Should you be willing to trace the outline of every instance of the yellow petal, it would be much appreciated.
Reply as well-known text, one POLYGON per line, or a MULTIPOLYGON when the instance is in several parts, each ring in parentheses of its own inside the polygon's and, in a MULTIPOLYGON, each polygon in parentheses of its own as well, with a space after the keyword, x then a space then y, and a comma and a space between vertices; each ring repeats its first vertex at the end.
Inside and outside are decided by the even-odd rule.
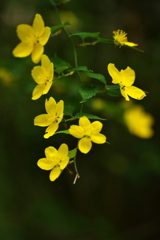
POLYGON ((122 95, 125 99, 126 101, 130 101, 129 97, 128 96, 126 91, 126 87, 124 87, 120 89, 122 95))
POLYGON ((45 158, 40 158, 42 159, 39 159, 37 163, 38 167, 39 167, 44 170, 49 170, 53 169, 54 165, 55 164, 51 161, 49 161, 45 158))
POLYGON ((46 78, 43 74, 42 67, 40 66, 36 66, 32 69, 31 74, 34 80, 37 84, 44 84, 46 80, 46 78))
POLYGON ((108 66, 108 71, 110 75, 112 78, 112 83, 117 84, 119 84, 121 79, 121 74, 120 73, 113 63, 109 63, 108 66))
POLYGON ((98 121, 95 121, 91 123, 92 129, 92 134, 95 134, 100 132, 103 126, 103 124, 102 123, 98 121))
POLYGON ((26 57, 30 55, 33 49, 33 45, 28 45, 30 44, 22 42, 20 43, 14 48, 13 52, 12 52, 15 57, 19 57, 23 58, 21 57, 26 57))
POLYGON ((52 97, 50 97, 48 101, 46 98, 45 104, 45 108, 47 113, 54 112, 52 113, 56 114, 56 102, 54 98, 52 97))
POLYGON ((43 114, 36 116, 34 119, 34 125, 44 127, 49 126, 52 122, 52 120, 48 118, 48 114, 43 114))
POLYGON ((59 126, 57 122, 55 122, 51 124, 46 130, 46 134, 44 136, 45 139, 47 139, 52 136, 54 135, 54 134, 57 130, 59 126))
POLYGON ((63 117, 64 107, 64 102, 65 101, 61 100, 57 103, 57 109, 56 110, 58 118, 58 120, 57 118, 58 122, 61 122, 63 117))
POLYGON ((41 59, 42 55, 44 51, 44 47, 39 43, 37 43, 34 47, 34 49, 33 49, 31 57, 33 62, 36 63, 38 63, 41 59))
POLYGON ((84 116, 80 118, 79 121, 79 125, 83 128, 87 128, 91 123, 87 117, 85 116, 84 116))
POLYGON ((34 89, 32 93, 32 100, 36 100, 40 98, 43 94, 45 86, 45 84, 40 84, 42 85, 37 85, 34 89))
POLYGON ((91 139, 86 137, 82 138, 81 138, 78 143, 78 148, 81 152, 85 154, 89 152, 91 150, 92 144, 91 139))
POLYGON ((51 171, 49 177, 50 181, 52 181, 56 180, 59 176, 61 172, 60 167, 59 166, 55 166, 51 171))
POLYGON ((71 125, 69 131, 69 133, 73 136, 77 138, 82 138, 84 135, 84 129, 80 126, 75 125, 71 125))
POLYGON ((142 100, 146 95, 144 91, 139 88, 138 88, 134 86, 129 86, 131 87, 126 87, 126 93, 131 97, 138 100, 142 100))
POLYGON ((44 31, 41 37, 39 37, 39 40, 40 44, 44 46, 48 41, 51 33, 51 29, 49 27, 45 27, 44 30, 44 31))
POLYGON ((33 19, 33 23, 32 27, 33 25, 33 30, 36 36, 36 37, 40 37, 44 32, 44 22, 40 14, 36 14, 34 20, 33 19))
POLYGON ((52 82, 47 82, 45 85, 44 92, 43 90, 43 95, 48 93, 51 87, 53 82, 51 81, 52 82))
POLYGON ((102 144, 106 142, 106 136, 102 134, 98 133, 100 134, 91 135, 91 141, 97 144, 102 144))
POLYGON ((54 66, 52 62, 51 62, 47 56, 48 55, 44 55, 43 53, 41 60, 41 62, 43 73, 44 77, 45 75, 46 80, 52 81, 54 76, 54 66))
POLYGON ((121 79, 122 85, 126 86, 130 86, 134 83, 135 79, 135 71, 129 67, 128 66, 125 70, 121 70, 122 79, 121 77, 121 79))
POLYGON ((34 43, 34 34, 33 30, 31 26, 26 24, 21 24, 17 26, 17 34, 19 38, 22 42, 29 43, 35 44, 34 43))
POLYGON ((66 167, 69 161, 68 152, 68 148, 67 144, 61 144, 61 145, 58 150, 59 158, 61 159, 59 165, 60 163, 60 168, 63 169, 66 167))
POLYGON ((137 46, 139 45, 132 42, 123 42, 124 45, 131 46, 132 47, 137 46))
POLYGON ((53 162, 56 157, 57 159, 58 153, 57 149, 51 146, 50 146, 45 149, 45 154, 47 159, 53 159, 53 162))

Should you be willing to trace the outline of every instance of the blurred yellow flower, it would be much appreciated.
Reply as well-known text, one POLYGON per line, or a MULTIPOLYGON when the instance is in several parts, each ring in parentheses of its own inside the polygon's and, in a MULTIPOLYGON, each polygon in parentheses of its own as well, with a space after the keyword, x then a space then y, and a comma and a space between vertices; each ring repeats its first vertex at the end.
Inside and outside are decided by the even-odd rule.
POLYGON ((122 96, 127 100, 125 101, 130 101, 129 96, 133 98, 138 100, 142 100, 146 95, 144 91, 139 88, 132 86, 135 80, 135 74, 134 70, 129 67, 128 67, 124 70, 118 71, 118 70, 113 63, 109 63, 108 66, 108 71, 110 75, 112 78, 112 83, 114 84, 118 84, 120 85, 120 89, 122 96))
POLYGON ((127 126, 131 134, 133 134, 141 138, 150 138, 153 136, 154 132, 152 128, 152 126, 154 122, 154 118, 150 114, 145 112, 143 108, 140 106, 133 106, 126 110, 124 114, 124 119, 127 126))
POLYGON ((126 45, 131 47, 136 46, 137 46, 139 45, 132 42, 128 42, 127 36, 127 32, 126 34, 123 30, 119 30, 119 28, 117 31, 113 31, 114 36, 113 34, 113 36, 115 45, 117 45, 121 46, 126 45))
POLYGON ((63 169, 67 166, 69 161, 68 152, 68 147, 65 143, 61 144, 61 145, 58 150, 51 146, 46 148, 45 150, 45 154, 46 158, 43 158, 39 159, 37 163, 38 167, 39 167, 44 170, 51 170, 49 177, 50 181, 53 181, 57 179, 61 173, 63 169))
POLYGON ((3 83, 7 86, 8 86, 12 83, 13 79, 13 77, 11 73, 6 69, 2 68, 0 68, 0 81, 1 79, 3 83))
POLYGON ((31 26, 27 24, 21 24, 17 26, 17 32, 18 38, 22 41, 14 48, 13 53, 13 54, 15 57, 19 57, 21 58, 29 56, 31 54, 32 61, 35 63, 38 63, 41 59, 42 55, 44 51, 44 46, 47 42, 50 36, 51 32, 50 28, 44 26, 44 22, 40 14, 36 14, 34 19, 33 21, 33 25, 31 26))
POLYGON ((57 104, 54 98, 50 97, 48 101, 47 98, 45 102, 45 107, 47 114, 42 114, 35 117, 34 121, 34 125, 44 127, 48 126, 45 132, 44 138, 48 138, 53 135, 57 130, 59 126, 59 123, 62 121, 63 117, 64 105, 64 101, 62 100, 60 100, 57 104))
POLYGON ((101 122, 97 121, 95 121, 91 123, 87 117, 85 116, 84 116, 79 119, 79 126, 75 125, 71 125, 69 129, 70 134, 75 137, 80 139, 78 143, 78 148, 81 152, 86 154, 87 153, 91 150, 92 144, 92 142, 99 144, 102 144, 106 142, 106 138, 105 135, 101 134, 100 132, 103 126, 103 125, 101 122))
POLYGON ((36 66, 32 69, 31 74, 33 78, 38 85, 34 88, 32 95, 32 100, 36 100, 42 96, 42 95, 47 94, 52 85, 53 81, 54 73, 54 66, 52 62, 51 63, 49 59, 46 55, 42 55, 41 64, 41 66, 36 66))

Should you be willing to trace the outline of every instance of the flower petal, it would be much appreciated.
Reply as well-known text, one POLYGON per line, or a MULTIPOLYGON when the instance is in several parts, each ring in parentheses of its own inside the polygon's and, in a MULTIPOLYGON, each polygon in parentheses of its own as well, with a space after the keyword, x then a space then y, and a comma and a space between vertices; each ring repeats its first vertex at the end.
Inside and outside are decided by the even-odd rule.
POLYGON ((79 125, 83 128, 88 128, 89 127, 91 123, 89 119, 85 116, 84 116, 80 118, 79 121, 79 125))
POLYGON ((111 63, 109 63, 107 69, 108 67, 108 71, 110 75, 112 78, 112 83, 117 84, 119 84, 121 79, 121 75, 117 68, 116 69, 115 64, 111 63))
POLYGON ((54 163, 52 161, 48 161, 46 158, 43 158, 39 159, 37 163, 38 167, 39 167, 44 170, 50 170, 54 167, 54 163))
POLYGON ((17 26, 17 34, 19 38, 22 42, 28 43, 32 43, 33 46, 34 42, 34 34, 33 29, 30 25, 26 24, 21 24, 17 26))
POLYGON ((33 25, 32 25, 34 33, 35 33, 36 37, 40 37, 44 32, 44 22, 41 15, 40 14, 36 14, 34 20, 33 21, 33 25))
POLYGON ((100 133, 99 134, 91 135, 91 141, 97 144, 102 144, 106 142, 106 136, 100 133))
POLYGON ((61 172, 60 167, 59 166, 55 166, 51 171, 49 177, 50 181, 52 181, 56 180, 59 176, 61 172))
POLYGON ((85 154, 89 152, 91 150, 92 144, 91 139, 86 137, 85 137, 81 139, 80 139, 78 143, 78 148, 81 152, 85 154))
POLYGON ((99 121, 95 121, 91 123, 92 130, 92 134, 95 134, 100 132, 103 126, 103 124, 99 121))
POLYGON ((40 84, 42 85, 37 85, 34 89, 32 93, 32 100, 36 100, 40 98, 43 94, 45 86, 44 84, 40 84))
POLYGON ((57 149, 52 146, 50 146, 45 149, 45 154, 47 159, 51 159, 52 158, 54 162, 54 158, 57 158, 58 154, 58 153, 57 149))
POLYGON ((122 80, 121 78, 122 85, 126 86, 130 86, 134 83, 135 79, 135 71, 129 67, 128 66, 125 70, 121 70, 122 80))
POLYGON ((34 125, 44 127, 49 126, 52 122, 53 121, 48 118, 48 114, 42 114, 37 116, 34 118, 34 125))
POLYGON ((49 27, 45 27, 44 30, 43 34, 39 39, 40 44, 44 46, 48 41, 51 33, 51 29, 49 27))
POLYGON ((47 128, 45 132, 47 133, 44 135, 45 140, 46 139, 50 137, 50 136, 54 135, 54 134, 57 130, 59 126, 57 122, 52 123, 48 128, 47 128))
POLYGON ((57 109, 56 110, 58 118, 58 120, 57 118, 58 122, 61 122, 63 117, 64 107, 64 102, 65 101, 61 100, 57 103, 57 109))
POLYGON ((134 86, 129 86, 131 87, 126 87, 126 93, 131 97, 138 100, 142 100, 146 95, 144 91, 139 88, 138 88, 134 86))
POLYGON ((84 135, 84 129, 80 126, 75 125, 71 125, 69 131, 69 133, 73 136, 77 138, 82 138, 84 135))
POLYGON ((126 101, 130 101, 130 100, 126 91, 126 87, 122 87, 124 88, 120 88, 121 93, 123 97, 124 97, 126 101))
POLYGON ((69 161, 68 152, 68 148, 67 144, 61 144, 61 145, 58 150, 59 158, 61 159, 59 165, 60 163, 60 168, 63 169, 66 167, 69 161))
POLYGON ((22 42, 18 44, 13 50, 13 52, 12 52, 15 57, 26 57, 30 55, 33 49, 33 45, 31 44, 26 43, 22 42))
POLYGON ((43 73, 42 68, 41 66, 36 66, 32 69, 31 74, 34 80, 37 84, 44 84, 46 80, 46 78, 43 73))
POLYGON ((37 43, 34 47, 34 48, 31 55, 32 60, 34 63, 38 63, 41 59, 42 55, 44 51, 44 47, 39 43, 37 43))
POLYGON ((52 97, 50 97, 48 101, 48 99, 46 99, 45 104, 45 108, 47 113, 54 112, 56 113, 56 102, 54 98, 52 97))
POLYGON ((47 82, 45 85, 44 92, 43 90, 43 95, 48 93, 51 87, 53 82, 51 81, 52 82, 47 82))

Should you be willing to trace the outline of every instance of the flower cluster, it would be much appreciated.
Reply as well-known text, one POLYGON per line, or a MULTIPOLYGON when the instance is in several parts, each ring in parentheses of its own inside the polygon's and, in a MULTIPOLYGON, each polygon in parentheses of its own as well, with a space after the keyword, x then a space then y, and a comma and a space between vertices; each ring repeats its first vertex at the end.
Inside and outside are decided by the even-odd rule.
MULTIPOLYGON (((92 147, 92 143, 101 144, 106 143, 107 137, 101 133, 103 125, 100 120, 105 120, 96 116, 85 113, 83 115, 83 105, 85 101, 94 96, 100 92, 97 86, 95 87, 82 84, 78 93, 82 96, 80 110, 77 114, 70 113, 71 118, 70 119, 66 113, 65 117, 65 104, 62 99, 57 101, 52 96, 45 100, 45 107, 46 113, 40 114, 34 118, 34 126, 46 127, 44 138, 47 139, 58 133, 62 133, 69 134, 77 139, 75 149, 69 150, 68 144, 62 143, 57 150, 54 146, 50 146, 45 149, 45 157, 39 159, 37 163, 38 167, 44 170, 50 170, 49 178, 51 182, 58 178, 65 168, 68 168, 69 164, 74 163, 76 174, 76 179, 79 175, 76 164, 76 159, 78 150, 83 154, 89 153, 92 147), (71 124, 72 121, 77 121, 78 118, 79 125, 71 124), (62 123, 65 129, 58 131, 59 128, 62 123), (96 121, 90 121, 90 119, 95 119, 96 121), (67 125, 69 121, 69 126, 67 125)), ((79 77, 82 81, 79 70, 81 71, 89 77, 94 78, 100 81, 104 84, 104 88, 102 92, 109 91, 109 87, 107 87, 106 81, 103 75, 94 73, 86 67, 77 66, 77 59, 75 59, 75 67, 71 67, 65 66, 66 62, 62 60, 62 64, 59 68, 55 68, 54 64, 44 52, 44 46, 48 41, 53 30, 57 31, 54 35, 59 34, 65 26, 65 23, 54 28, 46 27, 40 14, 36 14, 32 26, 25 24, 18 25, 17 32, 18 38, 22 41, 13 49, 13 56, 21 58, 31 55, 32 62, 36 64, 40 62, 42 63, 31 70, 31 75, 34 81, 37 85, 34 88, 32 94, 32 100, 36 100, 49 92, 54 82, 54 73, 58 75, 57 80, 61 77, 67 77, 72 75, 77 71, 79 77)), ((132 86, 135 80, 135 71, 129 67, 124 70, 118 71, 118 70, 113 63, 108 63, 108 71, 112 79, 112 84, 117 84, 124 99, 129 102, 129 97, 139 100, 143 99, 146 95, 144 91, 134 86, 132 86)), ((133 47, 138 45, 128 41, 125 32, 121 30, 113 31, 114 44, 121 46, 125 45, 133 47)), ((81 44, 78 46, 82 46, 94 45, 100 41, 108 43, 108 39, 98 38, 99 33, 78 33, 73 35, 83 36, 83 41, 85 37, 93 37, 98 39, 93 43, 87 43, 81 44)), ((131 120, 133 117, 132 111, 125 114, 125 120, 131 132, 137 132, 136 128, 131 120)), ((145 137, 152 134, 147 128, 141 130, 141 136, 145 137)), ((137 120, 136 124, 139 124, 138 118, 143 117, 142 110, 137 111, 137 120)), ((148 115, 147 123, 142 126, 149 125, 152 121, 148 115)), ((75 58, 78 56, 75 53, 75 58)))

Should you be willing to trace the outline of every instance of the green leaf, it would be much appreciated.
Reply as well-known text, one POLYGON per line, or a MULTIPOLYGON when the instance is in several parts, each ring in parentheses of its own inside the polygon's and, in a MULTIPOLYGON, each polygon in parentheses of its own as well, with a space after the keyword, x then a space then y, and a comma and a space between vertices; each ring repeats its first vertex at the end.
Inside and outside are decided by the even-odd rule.
POLYGON ((84 72, 84 74, 91 78, 97 79, 98 80, 105 84, 106 84, 106 80, 104 76, 104 75, 97 73, 88 72, 84 72))
POLYGON ((60 67, 55 69, 54 71, 58 74, 60 74, 65 70, 69 68, 66 66, 62 67, 60 67))
POLYGON ((118 84, 114 85, 107 85, 105 89, 106 89, 108 94, 111 96, 115 97, 116 96, 121 96, 120 88, 118 84))
POLYGON ((100 33, 101 32, 93 32, 95 33, 91 32, 93 33, 87 32, 76 32, 78 33, 74 33, 69 36, 77 36, 81 37, 82 41, 83 40, 86 38, 90 37, 94 38, 98 38, 98 37, 100 33))
POLYGON ((96 95, 99 89, 97 86, 93 86, 85 85, 81 87, 80 86, 79 92, 81 95, 83 99, 83 100, 87 100, 87 99, 91 98, 96 95))
POLYGON ((53 58, 52 59, 53 64, 54 62, 54 66, 56 69, 59 68, 66 67, 71 68, 70 62, 69 64, 67 61, 66 61, 57 56, 57 54, 55 53, 53 58))
POLYGON ((66 134, 70 134, 69 131, 70 130, 61 130, 63 131, 58 131, 54 134, 58 134, 62 133, 66 134))
POLYGON ((103 120, 107 120, 94 115, 86 113, 77 113, 75 116, 75 118, 79 118, 78 119, 84 116, 88 117, 90 119, 103 120))
POLYGON ((85 66, 77 66, 79 67, 69 69, 69 71, 89 71, 87 67, 85 66))
POLYGON ((73 116, 73 113, 75 108, 71 105, 65 105, 64 108, 64 115, 73 116))
POLYGON ((69 159, 71 159, 75 157, 77 152, 77 148, 73 148, 75 149, 70 150, 68 155, 69 157, 69 159))
POLYGON ((107 43, 113 43, 114 45, 114 40, 102 38, 98 38, 99 43, 100 42, 107 43))
POLYGON ((67 21, 66 23, 58 25, 51 27, 51 33, 52 33, 64 28, 66 25, 70 25, 69 21, 68 23, 67 21))

